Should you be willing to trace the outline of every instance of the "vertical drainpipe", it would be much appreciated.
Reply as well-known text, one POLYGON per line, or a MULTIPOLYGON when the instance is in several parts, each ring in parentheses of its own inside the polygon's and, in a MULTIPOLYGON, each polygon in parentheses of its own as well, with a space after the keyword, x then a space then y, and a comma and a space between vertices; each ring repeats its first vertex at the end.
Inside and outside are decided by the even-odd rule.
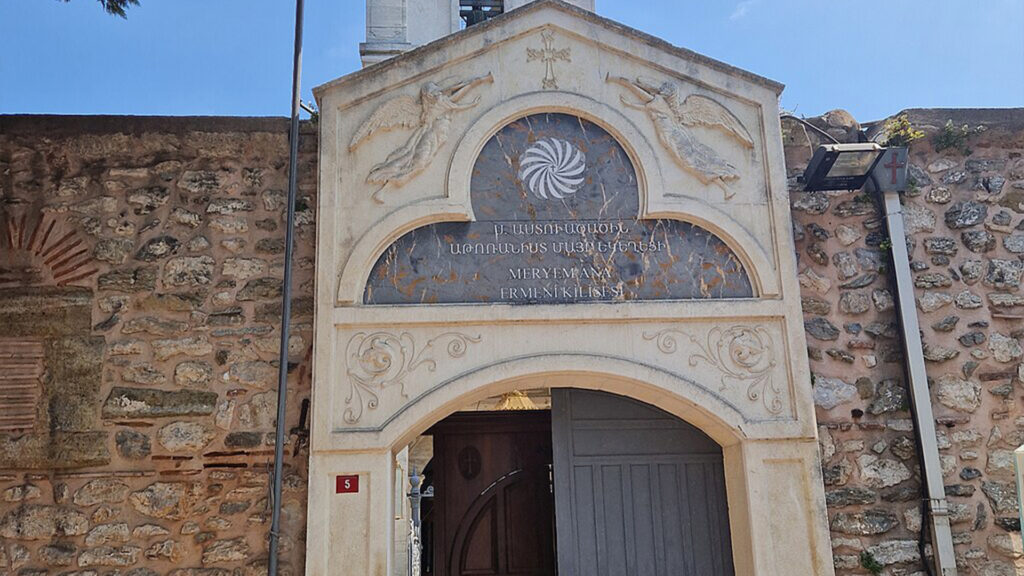
MULTIPOLYGON (((881 192, 885 217, 891 245, 891 252, 897 291, 897 304, 900 320, 910 393, 911 405, 921 458, 923 480, 926 486, 935 571, 936 576, 956 576, 957 572, 948 511, 948 505, 945 495, 937 442, 935 425, 925 367, 913 285, 911 277, 900 195, 898 191, 881 192)), ((922 550, 922 563, 927 561, 922 550)), ((871 178, 875 191, 879 188, 871 178)))

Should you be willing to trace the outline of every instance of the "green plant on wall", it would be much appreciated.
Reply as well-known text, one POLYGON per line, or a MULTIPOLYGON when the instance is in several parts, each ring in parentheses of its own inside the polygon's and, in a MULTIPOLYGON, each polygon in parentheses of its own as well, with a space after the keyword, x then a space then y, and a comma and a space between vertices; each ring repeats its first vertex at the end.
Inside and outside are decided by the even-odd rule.
POLYGON ((872 574, 877 576, 881 573, 884 567, 869 551, 862 551, 860 555, 860 560, 861 566, 872 574))
POLYGON ((911 143, 924 137, 924 132, 916 129, 912 125, 907 114, 903 113, 887 121, 883 129, 883 133, 885 137, 882 145, 886 147, 909 147, 911 143))
POLYGON ((979 126, 972 129, 966 124, 958 127, 953 124, 952 120, 948 120, 942 129, 936 136, 934 140, 934 144, 936 152, 940 152, 947 149, 953 149, 965 156, 970 155, 973 151, 967 146, 967 142, 970 137, 985 130, 985 126, 979 126))

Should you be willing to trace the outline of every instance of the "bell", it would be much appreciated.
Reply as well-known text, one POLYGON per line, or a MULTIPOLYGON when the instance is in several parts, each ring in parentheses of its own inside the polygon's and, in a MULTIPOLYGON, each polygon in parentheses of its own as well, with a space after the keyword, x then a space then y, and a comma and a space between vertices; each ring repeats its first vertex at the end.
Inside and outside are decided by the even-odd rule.
POLYGON ((463 17, 466 22, 466 25, 469 26, 483 22, 487 19, 487 13, 477 7, 467 12, 463 13, 463 17))

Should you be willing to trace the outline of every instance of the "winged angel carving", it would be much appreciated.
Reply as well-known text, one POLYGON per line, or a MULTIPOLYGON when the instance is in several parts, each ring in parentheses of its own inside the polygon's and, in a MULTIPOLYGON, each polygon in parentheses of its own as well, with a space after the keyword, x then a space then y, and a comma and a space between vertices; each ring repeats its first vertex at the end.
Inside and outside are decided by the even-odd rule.
POLYGON ((422 86, 418 97, 405 95, 390 99, 378 107, 373 113, 358 129, 350 142, 349 149, 353 150, 362 142, 380 131, 388 131, 399 127, 415 129, 405 144, 389 154, 385 160, 372 168, 366 179, 367 183, 381 185, 373 195, 373 200, 381 204, 378 194, 389 184, 400 187, 427 166, 440 148, 448 139, 452 114, 474 107, 479 103, 480 97, 461 103, 469 91, 481 84, 493 82, 492 74, 483 75, 445 85, 429 82, 422 86))
POLYGON ((609 75, 606 80, 616 82, 629 89, 640 100, 633 102, 620 95, 621 102, 628 107, 645 111, 653 123, 661 143, 685 169, 693 174, 705 184, 716 184, 722 188, 726 199, 730 199, 736 193, 727 185, 740 178, 739 171, 711 147, 699 141, 691 128, 697 126, 707 127, 724 133, 746 149, 752 149, 754 144, 752 137, 736 116, 716 101, 704 96, 692 94, 683 99, 679 93, 679 88, 672 82, 658 82, 641 77, 634 80, 609 75))

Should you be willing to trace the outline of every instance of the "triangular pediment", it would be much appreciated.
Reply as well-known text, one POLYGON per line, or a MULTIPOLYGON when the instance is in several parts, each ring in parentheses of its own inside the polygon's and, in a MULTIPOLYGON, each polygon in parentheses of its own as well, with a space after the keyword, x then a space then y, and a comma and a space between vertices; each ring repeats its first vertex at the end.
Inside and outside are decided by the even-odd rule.
POLYGON ((641 53, 648 59, 654 52, 668 58, 716 71, 733 78, 737 82, 765 88, 777 94, 785 87, 781 83, 670 43, 664 40, 560 0, 537 0, 499 16, 459 31, 316 87, 312 90, 318 101, 336 89, 354 90, 355 86, 369 82, 380 88, 379 81, 382 77, 399 86, 407 77, 419 77, 433 69, 444 68, 450 61, 449 55, 455 51, 461 58, 472 57, 473 53, 495 50, 504 42, 522 34, 524 28, 549 26, 574 21, 580 27, 576 31, 600 43, 626 45, 633 43, 644 48, 641 53))
POLYGON ((321 114, 321 181, 326 203, 358 218, 340 218, 330 250, 338 250, 339 302, 360 301, 370 270, 387 247, 410 229, 437 222, 478 221, 482 213, 470 198, 471 176, 478 171, 478 155, 491 138, 515 121, 537 113, 562 113, 592 124, 612 137, 637 180, 632 199, 639 219, 686 221, 721 239, 745 269, 755 294, 774 297, 780 289, 779 258, 787 249, 778 245, 785 205, 785 177, 777 112, 780 84, 666 42, 558 0, 539 0, 316 88, 321 114))

